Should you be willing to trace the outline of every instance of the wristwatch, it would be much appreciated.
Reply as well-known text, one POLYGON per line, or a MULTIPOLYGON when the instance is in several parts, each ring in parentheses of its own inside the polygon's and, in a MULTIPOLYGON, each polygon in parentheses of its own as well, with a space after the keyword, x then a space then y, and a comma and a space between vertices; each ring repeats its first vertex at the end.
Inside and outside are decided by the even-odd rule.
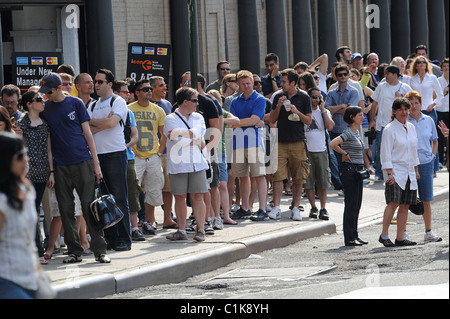
POLYGON ((157 156, 161 158, 163 155, 163 154, 158 152, 157 155, 157 156))

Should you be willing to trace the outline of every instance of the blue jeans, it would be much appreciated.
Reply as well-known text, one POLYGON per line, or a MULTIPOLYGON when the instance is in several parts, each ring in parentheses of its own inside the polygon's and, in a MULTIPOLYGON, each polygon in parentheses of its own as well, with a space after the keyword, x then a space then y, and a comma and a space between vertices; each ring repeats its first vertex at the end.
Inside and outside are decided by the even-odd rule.
MULTIPOLYGON (((329 154, 329 165, 331 176, 331 180, 333 185, 335 189, 341 189, 342 187, 342 183, 340 179, 339 172, 339 165, 338 160, 334 151, 334 150, 329 147, 328 146, 329 154)), ((331 141, 331 133, 330 131, 328 141, 328 145, 331 141)), ((334 136, 333 138, 340 135, 332 135, 334 136)))
POLYGON ((418 181, 419 198, 423 201, 427 201, 431 202, 434 198, 433 191, 433 175, 435 162, 433 159, 431 162, 424 164, 419 164, 419 170, 420 178, 418 181))
POLYGON ((38 216, 37 229, 35 239, 39 257, 43 257, 44 255, 44 249, 41 242, 40 231, 40 207, 42 200, 46 187, 46 183, 33 183, 34 188, 36 193, 36 199, 35 201, 36 209, 38 216))
MULTIPOLYGON (((435 109, 434 108, 431 112, 423 111, 421 111, 422 113, 431 117, 435 123, 436 127, 438 124, 438 118, 437 113, 435 109)), ((440 170, 439 161, 439 150, 436 155, 436 158, 434 162, 434 172, 438 172, 440 170)))
POLYGON ((358 238, 358 221, 363 195, 363 185, 362 180, 358 179, 356 173, 356 169, 362 169, 365 165, 355 165, 343 162, 340 168, 340 174, 344 192, 344 209, 343 222, 344 240, 346 244, 350 241, 358 238))
POLYGON ((99 154, 98 156, 104 180, 108 189, 107 191, 103 185, 102 188, 102 194, 108 194, 108 192, 114 196, 117 205, 123 213, 124 215, 123 219, 117 224, 104 230, 106 240, 109 246, 114 248, 119 244, 125 244, 131 247, 131 233, 130 218, 128 200, 127 173, 127 165, 128 163, 126 150, 122 151, 104 154, 99 154))
POLYGON ((375 161, 376 170, 375 171, 375 176, 383 180, 383 175, 381 161, 380 157, 380 153, 382 138, 384 127, 379 131, 377 130, 376 146, 375 161))
POLYGON ((35 291, 29 290, 22 287, 13 282, 0 277, 0 300, 3 299, 34 299, 35 293, 35 291))

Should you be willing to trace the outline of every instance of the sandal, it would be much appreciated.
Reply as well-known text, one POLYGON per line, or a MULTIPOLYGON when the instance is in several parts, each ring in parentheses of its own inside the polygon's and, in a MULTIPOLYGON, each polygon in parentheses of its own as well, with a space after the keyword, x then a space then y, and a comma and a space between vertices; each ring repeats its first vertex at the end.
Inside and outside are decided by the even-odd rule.
POLYGON ((44 257, 40 257, 39 260, 40 264, 43 265, 48 265, 49 263, 45 257, 45 254, 44 257))
POLYGON ((177 223, 174 223, 168 226, 163 226, 163 229, 177 229, 179 228, 177 223))
POLYGON ((49 260, 52 259, 53 255, 54 254, 49 254, 45 253, 43 257, 45 260, 49 260))
POLYGON ((235 221, 231 219, 227 220, 225 220, 224 219, 223 224, 230 225, 237 225, 239 224, 235 221))

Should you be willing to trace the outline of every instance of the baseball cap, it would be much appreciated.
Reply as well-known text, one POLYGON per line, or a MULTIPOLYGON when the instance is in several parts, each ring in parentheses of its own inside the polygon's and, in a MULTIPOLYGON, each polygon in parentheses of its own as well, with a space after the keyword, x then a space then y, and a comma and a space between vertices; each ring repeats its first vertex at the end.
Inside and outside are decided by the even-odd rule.
POLYGON ((39 91, 41 93, 47 94, 48 93, 54 88, 56 88, 60 85, 62 85, 62 80, 59 74, 52 72, 50 72, 43 77, 40 82, 41 84, 39 91))
POLYGON ((361 54, 362 53, 354 53, 353 55, 352 53, 351 60, 353 60, 359 57, 359 58, 363 58, 361 54))

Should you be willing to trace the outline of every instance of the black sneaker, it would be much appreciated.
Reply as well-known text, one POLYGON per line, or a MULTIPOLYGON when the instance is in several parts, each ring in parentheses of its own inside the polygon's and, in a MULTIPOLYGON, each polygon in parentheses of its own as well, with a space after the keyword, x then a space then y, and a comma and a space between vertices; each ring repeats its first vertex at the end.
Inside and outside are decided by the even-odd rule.
POLYGON ((132 241, 145 241, 145 238, 142 233, 139 229, 136 229, 132 231, 132 241))
POLYGON ((395 242, 395 246, 413 246, 417 245, 417 243, 409 240, 407 239, 400 241, 396 239, 395 242))
POLYGON ((329 216, 327 210, 325 208, 321 208, 323 209, 320 209, 319 214, 319 218, 323 220, 329 220, 329 216))
POLYGON ((312 207, 310 211, 309 218, 312 218, 317 219, 318 217, 318 211, 317 207, 312 207))
POLYGON ((233 219, 247 219, 251 217, 252 215, 251 209, 246 211, 241 207, 234 213, 230 215, 230 218, 233 219))
POLYGON ((383 247, 394 247, 395 245, 389 238, 387 239, 382 239, 381 235, 379 238, 379 242, 385 246, 383 247))
POLYGON ((156 233, 155 229, 154 228, 150 222, 144 222, 142 226, 142 231, 144 235, 155 235, 156 233))
POLYGON ((250 219, 253 221, 266 221, 270 220, 270 219, 267 213, 264 211, 260 209, 255 213, 255 216, 252 216, 250 219))

